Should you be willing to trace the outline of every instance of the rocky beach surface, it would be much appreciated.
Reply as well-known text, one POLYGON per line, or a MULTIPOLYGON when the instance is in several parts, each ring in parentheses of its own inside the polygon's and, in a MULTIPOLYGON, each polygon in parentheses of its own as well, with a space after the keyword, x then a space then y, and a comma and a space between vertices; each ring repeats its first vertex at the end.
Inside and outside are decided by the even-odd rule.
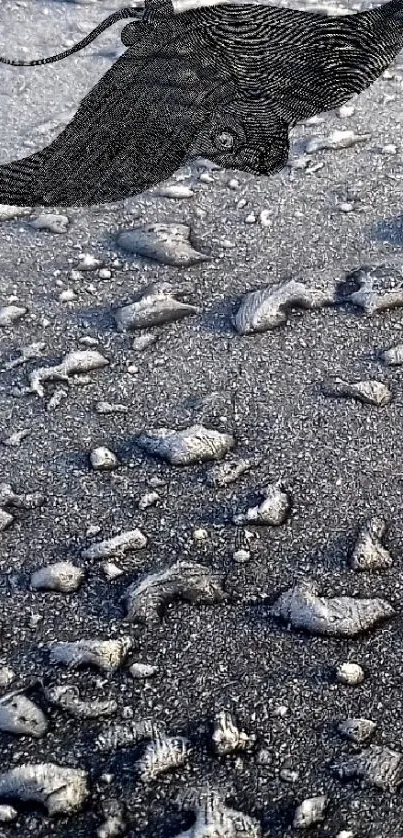
MULTIPOLYGON (((270 179, 219 169, 200 159, 179 170, 170 180, 132 199, 88 208, 0 207, 0 836, 182 838, 313 835, 352 838, 403 837, 400 789, 403 778, 402 660, 403 324, 403 63, 402 56, 368 91, 338 110, 308 121, 294 129, 288 167, 270 179)), ((47 67, 0 67, 1 163, 26 155, 48 144, 72 117, 81 99, 123 52, 119 23, 79 54, 47 67)), ((1 0, 0 55, 34 60, 67 49, 122 4, 111 0, 1 0)), ((289 6, 342 14, 365 8, 361 3, 316 4, 300 2, 289 6)))

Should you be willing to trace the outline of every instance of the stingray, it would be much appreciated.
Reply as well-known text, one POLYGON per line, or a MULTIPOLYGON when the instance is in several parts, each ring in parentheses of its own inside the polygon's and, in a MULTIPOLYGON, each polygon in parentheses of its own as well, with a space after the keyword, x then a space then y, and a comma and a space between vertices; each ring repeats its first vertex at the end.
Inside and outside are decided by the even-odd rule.
POLYGON ((170 177, 179 168, 195 158, 206 158, 224 168, 268 176, 280 171, 288 162, 289 132, 298 122, 345 104, 354 95, 369 87, 387 68, 403 47, 403 0, 394 0, 374 9, 340 17, 269 6, 231 4, 198 8, 175 13, 171 0, 146 0, 142 17, 136 8, 123 8, 108 17, 78 44, 57 55, 31 61, 17 61, 0 57, 0 62, 17 66, 33 66, 62 60, 86 46, 108 27, 124 18, 136 18, 122 28, 121 38, 126 50, 81 102, 72 120, 47 147, 29 156, 0 166, 0 203, 16 205, 75 206, 112 202, 136 195, 170 177))

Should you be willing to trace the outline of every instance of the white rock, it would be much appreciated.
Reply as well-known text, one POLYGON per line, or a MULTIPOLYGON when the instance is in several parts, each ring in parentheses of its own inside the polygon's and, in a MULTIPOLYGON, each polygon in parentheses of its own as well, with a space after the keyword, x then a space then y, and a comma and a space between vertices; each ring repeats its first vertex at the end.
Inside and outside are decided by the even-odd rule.
POLYGON ((90 456, 91 467, 96 471, 110 471, 115 469, 118 465, 118 460, 114 453, 104 446, 100 446, 92 450, 90 456))
POLYGON ((355 663, 344 663, 337 666, 336 671, 336 678, 338 682, 348 685, 358 685, 363 682, 365 677, 364 672, 361 666, 355 663))

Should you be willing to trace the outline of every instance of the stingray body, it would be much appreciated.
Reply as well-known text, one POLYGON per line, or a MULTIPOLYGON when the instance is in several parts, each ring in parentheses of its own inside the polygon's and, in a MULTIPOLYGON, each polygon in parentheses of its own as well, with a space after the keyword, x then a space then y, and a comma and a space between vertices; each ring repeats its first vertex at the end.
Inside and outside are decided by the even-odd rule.
MULTIPOLYGON (((48 147, 25 158, 0 166, 0 203, 17 205, 90 205, 131 197, 168 178, 182 165, 196 157, 206 157, 226 168, 267 175, 279 171, 287 162, 289 146, 288 130, 301 120, 341 105, 375 81, 403 48, 403 0, 394 0, 377 8, 352 15, 336 17, 269 6, 229 5, 200 8, 176 14, 169 0, 146 0, 144 17, 126 25, 120 36, 127 49, 82 101, 73 119, 48 147)), ((0 61, 13 64, 50 63, 81 49, 110 24, 121 18, 138 16, 138 9, 125 9, 112 15, 76 46, 58 56, 31 62, 0 61)))

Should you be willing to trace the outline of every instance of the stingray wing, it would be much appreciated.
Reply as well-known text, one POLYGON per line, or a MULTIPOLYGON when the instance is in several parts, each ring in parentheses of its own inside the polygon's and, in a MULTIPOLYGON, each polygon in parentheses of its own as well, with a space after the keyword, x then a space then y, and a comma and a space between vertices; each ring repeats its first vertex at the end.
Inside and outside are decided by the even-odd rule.
POLYGON ((167 178, 185 162, 193 139, 216 106, 231 98, 235 89, 233 81, 221 70, 216 69, 212 51, 201 50, 199 55, 193 55, 189 40, 178 18, 171 26, 172 32, 166 43, 161 43, 161 33, 155 30, 123 54, 82 101, 74 118, 50 145, 38 153, 0 168, 0 202, 57 205, 78 205, 114 201, 137 194, 167 178))

